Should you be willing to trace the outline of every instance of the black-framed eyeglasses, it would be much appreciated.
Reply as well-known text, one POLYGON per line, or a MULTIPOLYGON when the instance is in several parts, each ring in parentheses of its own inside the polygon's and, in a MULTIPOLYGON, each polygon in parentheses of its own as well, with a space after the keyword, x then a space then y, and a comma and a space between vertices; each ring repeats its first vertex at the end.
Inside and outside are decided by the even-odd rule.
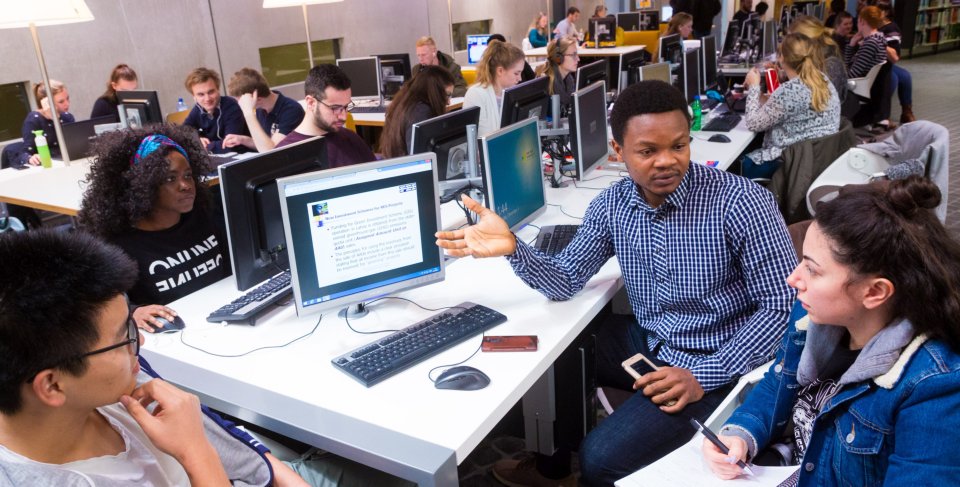
POLYGON ((321 104, 328 108, 336 114, 343 113, 344 111, 349 112, 353 110, 356 106, 352 101, 346 105, 330 105, 320 100, 316 100, 321 104))
MULTIPOLYGON (((133 355, 138 357, 140 352, 139 331, 136 322, 133 316, 133 311, 128 304, 129 311, 126 322, 127 324, 127 338, 121 342, 67 358, 44 368, 40 371, 50 368, 55 367, 65 362, 81 359, 113 350, 125 346, 133 345, 133 355)), ((39 371, 28 376, 26 382, 31 383, 39 371)))

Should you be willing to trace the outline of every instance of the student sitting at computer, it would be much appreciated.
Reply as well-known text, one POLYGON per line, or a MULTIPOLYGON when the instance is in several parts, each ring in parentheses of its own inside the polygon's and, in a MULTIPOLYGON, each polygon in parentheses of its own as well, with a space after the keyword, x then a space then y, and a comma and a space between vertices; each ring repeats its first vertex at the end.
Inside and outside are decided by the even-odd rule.
POLYGON ((305 101, 307 106, 303 120, 295 129, 276 145, 277 148, 318 136, 324 136, 326 140, 327 159, 330 167, 337 167, 376 160, 375 155, 367 144, 354 132, 344 127, 349 111, 353 105, 351 99, 352 93, 350 80, 338 66, 331 64, 322 64, 311 69, 305 81, 305 101))
POLYGON ((755 132, 765 132, 762 147, 746 155, 742 160, 742 175, 749 178, 770 178, 782 164, 781 154, 786 147, 797 142, 833 134, 839 130, 840 118, 840 103, 836 90, 822 70, 821 48, 803 34, 793 33, 785 36, 779 47, 779 61, 788 79, 763 102, 760 91, 761 76, 757 68, 752 68, 745 77, 744 86, 747 92, 747 100, 744 121, 748 129, 755 132))
POLYGON ((569 107, 572 102, 572 95, 576 90, 576 73, 578 66, 579 57, 577 53, 578 47, 578 42, 576 38, 568 37, 561 37, 551 41, 547 47, 547 60, 537 68, 537 76, 547 76, 550 80, 548 90, 550 95, 559 94, 562 108, 569 107))
POLYGON ((523 52, 511 44, 493 40, 486 48, 477 67, 477 82, 468 89, 463 102, 463 108, 476 106, 480 107, 480 114, 478 126, 478 135, 482 136, 494 132, 500 128, 501 103, 504 89, 511 87, 520 82, 525 58, 523 52))
MULTIPOLYGON (((521 81, 523 82, 528 81, 536 77, 535 71, 524 58, 523 69, 521 75, 521 81)), ((488 45, 492 40, 497 40, 506 43, 507 41, 504 35, 497 33, 493 33, 488 38, 488 45)))
POLYGON ((304 487, 308 485, 406 485, 410 483, 332 455, 305 454, 303 458, 282 463, 263 444, 200 404, 198 398, 164 381, 139 354, 143 338, 131 323, 125 293, 137 278, 137 266, 119 249, 85 233, 40 230, 0 235, 0 261, 4 262, 4 272, 0 277, 0 411, 0 477, 4 485, 43 486, 116 486, 120 485, 304 487))
POLYGON ((139 328, 150 332, 161 325, 156 318, 173 319, 175 312, 165 305, 230 275, 231 271, 226 249, 227 243, 221 223, 217 224, 210 211, 210 191, 200 178, 210 172, 206 154, 189 127, 162 125, 146 129, 132 129, 108 132, 95 139, 91 148, 93 158, 79 214, 79 223, 85 229, 120 247, 137 261, 140 277, 128 292, 131 303, 140 306, 132 313, 139 328))
POLYGON ((731 451, 724 455, 710 442, 703 442, 704 457, 717 476, 729 480, 742 472, 730 459, 748 461, 760 457, 762 464, 800 465, 793 478, 782 485, 954 485, 960 476, 960 446, 953 435, 960 426, 960 318, 960 247, 933 213, 942 193, 931 181, 914 177, 910 179, 844 188, 836 199, 820 204, 803 243, 803 260, 787 280, 799 292, 791 323, 782 339, 774 364, 721 429, 719 438, 731 451))
POLYGON ((876 6, 868 6, 859 11, 857 23, 858 31, 851 38, 845 49, 844 55, 848 71, 848 75, 852 78, 865 77, 872 67, 887 61, 886 38, 878 29, 882 26, 883 18, 881 11, 876 6))
POLYGON ((549 39, 547 30, 549 23, 547 16, 543 12, 539 12, 529 27, 528 36, 528 40, 533 48, 545 47, 547 44, 549 39))
POLYGON ((136 90, 138 86, 138 80, 136 72, 126 64, 119 64, 112 71, 106 86, 106 91, 95 102, 89 118, 94 118, 106 116, 112 116, 116 122, 119 122, 118 104, 117 91, 129 91, 136 90))
POLYGON ((467 90, 467 84, 462 74, 460 65, 455 62, 452 56, 439 51, 433 38, 429 36, 424 36, 417 40, 416 45, 416 52, 418 63, 412 69, 412 75, 416 75, 423 66, 434 65, 438 65, 448 70, 454 78, 455 84, 453 95, 455 97, 460 97, 464 96, 467 90))
POLYGON ((250 135, 230 134, 224 138, 223 147, 232 148, 241 145, 252 150, 263 152, 271 150, 303 120, 304 110, 298 102, 277 91, 272 91, 266 79, 259 71, 249 68, 243 68, 232 75, 228 83, 228 93, 237 100, 243 114, 250 135))
MULTIPOLYGON (((518 277, 552 301, 573 298, 611 257, 617 257, 635 320, 610 322, 598 327, 596 367, 599 384, 637 392, 587 435, 580 448, 581 485, 607 485, 656 460, 690 440, 694 434, 687 417, 706 419, 726 396, 736 378, 770 359, 785 328, 794 293, 784 281, 797 260, 777 205, 768 191, 745 179, 690 161, 690 118, 687 100, 679 90, 662 81, 642 81, 621 92, 609 117, 616 151, 625 163, 629 176, 600 193, 589 205, 573 241, 556 256, 544 255, 517 238, 497 214, 464 196, 466 207, 479 214, 479 223, 464 229, 437 233, 438 243, 452 255, 482 257, 506 256, 518 277), (620 362, 640 352, 662 367, 635 381, 623 371, 620 362)), ((510 460, 498 462, 493 473, 511 485, 559 485, 533 472, 534 463, 510 460)))
POLYGON ((676 13, 671 17, 666 30, 662 36, 666 36, 675 34, 679 34, 682 39, 688 39, 691 35, 693 31, 693 17, 689 14, 682 12, 676 13))
POLYGON ((401 157, 409 154, 408 145, 411 139, 413 124, 447 113, 446 112, 455 82, 448 71, 438 66, 425 66, 403 86, 395 96, 387 109, 384 127, 379 144, 380 151, 385 158, 401 157))
POLYGON ((196 129, 204 148, 211 153, 243 152, 247 150, 245 146, 223 147, 223 141, 229 134, 249 135, 243 114, 236 100, 228 96, 220 96, 220 77, 215 71, 202 67, 192 71, 185 80, 185 87, 192 95, 196 103, 182 124, 196 129))
POLYGON ((846 98, 847 88, 847 73, 841 50, 820 20, 814 17, 804 15, 796 18, 789 27, 789 32, 795 32, 807 36, 820 48, 822 54, 824 71, 830 79, 836 91, 841 102, 846 98))
MULTIPOLYGON (((41 130, 47 142, 52 158, 61 158, 61 152, 52 117, 51 104, 46 94, 46 89, 41 81, 34 86, 34 95, 40 110, 29 112, 24 120, 21 132, 23 144, 19 157, 19 164, 41 165, 41 161, 37 153, 34 131, 41 130)), ((68 90, 62 82, 55 80, 49 80, 53 96, 53 104, 58 115, 61 123, 70 123, 76 121, 73 115, 69 113, 70 103, 70 98, 68 90)))

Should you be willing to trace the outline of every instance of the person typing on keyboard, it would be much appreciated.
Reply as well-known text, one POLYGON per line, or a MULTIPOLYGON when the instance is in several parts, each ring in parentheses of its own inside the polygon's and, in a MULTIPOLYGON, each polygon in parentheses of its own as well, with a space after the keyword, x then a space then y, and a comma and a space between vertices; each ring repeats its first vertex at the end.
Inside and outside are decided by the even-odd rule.
MULTIPOLYGON (((465 197, 465 205, 480 216, 477 225, 450 232, 439 232, 437 243, 452 255, 482 257, 506 256, 518 277, 553 301, 573 298, 609 258, 617 256, 635 320, 602 325, 597 345, 597 378, 600 385, 638 391, 586 437, 580 448, 581 482, 586 485, 607 485, 656 460, 689 440, 694 433, 685 415, 705 420, 727 394, 736 378, 768 360, 785 329, 794 294, 785 281, 797 259, 775 202, 769 192, 746 179, 690 162, 690 120, 684 96, 676 88, 659 81, 644 81, 621 92, 610 117, 616 151, 625 163, 630 177, 612 185, 591 202, 573 242, 556 256, 543 255, 516 238, 494 212, 465 197), (620 362, 640 351, 661 367, 634 382, 620 367, 620 362)), ((561 479, 570 471, 537 469, 533 463, 505 460, 494 466, 494 475, 515 485, 546 485, 546 478, 561 479)), ((557 465, 539 456, 538 465, 557 465)))
POLYGON ((774 91, 765 102, 761 101, 760 84, 763 80, 756 67, 749 71, 744 82, 747 93, 747 106, 743 122, 749 130, 756 132, 765 131, 762 147, 746 155, 742 160, 743 176, 749 178, 770 178, 782 164, 781 154, 786 147, 795 143, 836 133, 840 125, 840 104, 837 92, 824 71, 823 60, 819 46, 804 35, 795 33, 785 36, 779 47, 778 62, 786 74, 787 81, 774 91))
POLYGON ((200 182, 200 177, 209 173, 208 156, 189 127, 163 125, 150 130, 138 129, 107 132, 96 139, 92 147, 93 159, 78 218, 83 229, 119 246, 138 263, 140 277, 128 294, 135 306, 133 316, 139 328, 151 332, 162 325, 156 318, 172 321, 176 313, 167 304, 230 275, 231 271, 225 248, 226 241, 222 220, 218 225, 209 208, 210 194, 207 185, 200 182))

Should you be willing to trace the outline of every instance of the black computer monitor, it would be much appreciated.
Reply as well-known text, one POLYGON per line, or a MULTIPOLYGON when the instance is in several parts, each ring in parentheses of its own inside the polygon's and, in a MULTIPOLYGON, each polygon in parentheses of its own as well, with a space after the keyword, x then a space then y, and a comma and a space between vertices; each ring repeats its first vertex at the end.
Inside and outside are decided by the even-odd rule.
POLYGON ((715 88, 717 84, 717 72, 718 70, 717 61, 716 40, 714 36, 706 36, 701 39, 701 56, 702 60, 701 67, 701 77, 703 81, 702 89, 704 93, 707 91, 715 88))
POLYGON ((279 178, 327 168, 326 142, 322 136, 244 159, 221 165, 218 169, 220 187, 224 208, 232 269, 239 290, 246 290, 279 273, 287 270, 289 266, 276 182, 279 178))
POLYGON ((727 29, 725 36, 721 54, 724 56, 730 55, 736 51, 738 40, 741 36, 741 23, 737 22, 728 22, 727 29))
POLYGON ((576 179, 581 180, 587 171, 606 159, 608 151, 606 98, 605 97, 605 84, 601 81, 573 93, 573 106, 570 118, 570 138, 571 150, 576 162, 576 179))
POLYGON ((397 54, 383 54, 375 56, 380 60, 382 74, 387 72, 387 67, 390 67, 390 75, 402 76, 406 80, 410 78, 412 73, 411 62, 409 53, 399 53, 397 54))
POLYGON ((123 104, 122 108, 118 107, 121 122, 127 127, 142 127, 153 124, 163 123, 163 118, 158 99, 158 95, 156 91, 116 91, 119 106, 123 104))
POLYGON ((381 75, 379 58, 375 57, 359 57, 360 58, 337 59, 337 66, 341 68, 350 80, 351 84, 352 99, 359 101, 367 101, 372 100, 379 101, 381 97, 381 75))
POLYGON ((445 278, 443 251, 435 243, 440 221, 435 159, 434 154, 429 153, 347 166, 284 178, 277 182, 286 245, 290 255, 291 282, 298 316, 302 316, 345 308, 372 298, 441 281, 445 278))
POLYGON ((683 48, 682 39, 679 34, 661 36, 659 40, 658 53, 661 62, 668 62, 677 65, 682 63, 682 56, 683 48))
POLYGON ((749 14, 748 18, 742 23, 740 31, 741 38, 749 40, 752 38, 758 38, 761 34, 762 22, 758 14, 754 13, 749 14))
POLYGON ((63 137, 70 157, 74 159, 84 158, 90 156, 90 146, 92 141, 96 136, 95 126, 103 124, 116 124, 116 117, 113 115, 105 115, 107 116, 98 117, 87 120, 62 124, 63 137))
POLYGON ((617 87, 618 91, 623 91, 623 90, 639 81, 638 73, 639 67, 644 66, 646 51, 642 50, 638 50, 621 55, 619 65, 619 83, 617 87))
POLYGON ((586 87, 600 81, 606 82, 607 72, 607 60, 605 58, 579 67, 577 71, 576 80, 576 85, 578 90, 586 87))
POLYGON ((549 86, 549 77, 540 77, 518 84, 503 91, 500 127, 504 127, 531 117, 536 117, 544 120, 548 115, 550 103, 549 86))
POLYGON ((683 65, 684 79, 683 89, 688 102, 691 103, 701 95, 701 89, 702 85, 700 71, 701 62, 700 61, 700 47, 686 51, 684 54, 684 61, 683 65))
MULTIPOLYGON (((468 151, 467 125, 478 125, 480 111, 480 107, 470 107, 447 113, 413 125, 411 139, 408 146, 411 155, 429 152, 436 153, 436 163, 441 195, 449 195, 471 184, 469 177, 479 177, 479 168, 469 166, 470 156, 468 151)), ((473 159, 476 164, 476 154, 473 159)))
POLYGON ((775 55, 777 51, 777 27, 775 21, 771 20, 763 23, 762 45, 761 56, 765 57, 775 55))
POLYGON ((599 48, 600 43, 611 43, 615 42, 617 23, 616 17, 608 16, 609 17, 590 18, 588 22, 589 36, 590 40, 594 41, 599 48))
POLYGON ((640 30, 649 31, 659 31, 661 12, 654 10, 645 10, 640 12, 640 30))
POLYGON ((625 31, 641 31, 640 12, 621 12, 617 14, 617 25, 625 31))
POLYGON ((516 231, 546 211, 546 202, 542 169, 540 156, 541 148, 537 119, 532 117, 480 138, 483 156, 483 171, 486 205, 504 219, 512 231, 516 231))

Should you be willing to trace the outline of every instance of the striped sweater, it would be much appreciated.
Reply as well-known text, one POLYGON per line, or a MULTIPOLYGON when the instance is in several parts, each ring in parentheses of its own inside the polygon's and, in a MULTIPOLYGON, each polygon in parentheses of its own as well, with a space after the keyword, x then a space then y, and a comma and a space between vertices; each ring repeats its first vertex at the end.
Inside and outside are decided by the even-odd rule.
POLYGON ((866 37, 857 45, 847 45, 844 52, 844 56, 849 77, 854 78, 865 77, 870 70, 876 65, 886 61, 886 40, 884 35, 878 31, 866 37))

